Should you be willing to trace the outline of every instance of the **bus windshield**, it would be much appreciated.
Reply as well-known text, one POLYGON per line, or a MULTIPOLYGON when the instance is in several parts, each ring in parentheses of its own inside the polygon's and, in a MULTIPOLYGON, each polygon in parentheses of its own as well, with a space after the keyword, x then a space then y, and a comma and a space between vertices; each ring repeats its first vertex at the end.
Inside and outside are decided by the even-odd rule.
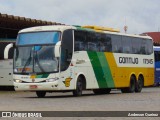
POLYGON ((17 47, 15 51, 14 58, 14 73, 24 74, 39 73, 46 73, 57 72, 58 70, 58 60, 54 55, 54 49, 55 45, 41 45, 35 46, 35 45, 33 46, 27 46, 17 47))
POLYGON ((48 31, 44 32, 36 32, 20 33, 17 38, 17 46, 15 50, 14 57, 14 73, 20 74, 45 73, 57 72, 58 70, 58 61, 56 57, 55 59, 54 50, 55 45, 60 39, 60 32, 54 31, 48 31))

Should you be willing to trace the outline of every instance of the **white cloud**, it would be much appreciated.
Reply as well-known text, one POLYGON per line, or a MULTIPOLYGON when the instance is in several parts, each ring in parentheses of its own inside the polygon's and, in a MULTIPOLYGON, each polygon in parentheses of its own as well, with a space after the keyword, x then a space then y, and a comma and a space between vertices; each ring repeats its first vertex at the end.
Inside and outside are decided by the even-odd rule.
POLYGON ((160 1, 158 0, 77 0, 25 0, 27 1, 21 0, 16 0, 12 1, 8 0, 1 0, 0 9, 1 13, 5 13, 10 14, 38 19, 46 20, 50 21, 63 23, 73 25, 71 24, 82 25, 96 25, 107 26, 111 27, 120 28, 123 33, 123 27, 125 23, 125 17, 126 19, 126 23, 128 27, 128 33, 140 33, 148 31, 157 31, 159 26, 160 29, 160 13, 159 15, 160 7, 159 8, 160 1))

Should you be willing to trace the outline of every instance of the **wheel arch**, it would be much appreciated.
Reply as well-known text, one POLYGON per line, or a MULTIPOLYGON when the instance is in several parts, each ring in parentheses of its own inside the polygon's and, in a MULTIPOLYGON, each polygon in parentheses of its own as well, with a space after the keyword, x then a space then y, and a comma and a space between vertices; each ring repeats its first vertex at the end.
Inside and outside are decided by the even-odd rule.
POLYGON ((77 75, 75 79, 75 86, 74 84, 76 90, 76 87, 77 81, 79 77, 82 79, 83 90, 86 89, 87 85, 86 78, 84 74, 85 73, 81 73, 77 74, 77 75))

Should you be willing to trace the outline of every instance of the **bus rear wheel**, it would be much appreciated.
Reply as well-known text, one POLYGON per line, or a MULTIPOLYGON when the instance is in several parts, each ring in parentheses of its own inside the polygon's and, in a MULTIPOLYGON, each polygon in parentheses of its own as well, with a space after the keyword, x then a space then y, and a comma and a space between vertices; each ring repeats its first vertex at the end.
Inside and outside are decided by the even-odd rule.
POLYGON ((137 79, 133 76, 131 76, 130 81, 130 86, 127 88, 122 88, 121 91, 123 93, 131 93, 135 92, 136 80, 137 79))
POLYGON ((142 76, 139 76, 138 79, 137 83, 136 81, 135 92, 137 93, 141 92, 142 88, 144 85, 144 80, 142 76))
POLYGON ((93 89, 94 94, 109 94, 111 90, 110 88, 106 88, 102 89, 93 89))
POLYGON ((46 92, 44 91, 36 91, 36 94, 38 98, 44 98, 46 94, 46 92))
POLYGON ((82 96, 82 92, 83 88, 82 79, 81 77, 78 77, 77 84, 76 83, 76 88, 73 92, 73 96, 82 96))

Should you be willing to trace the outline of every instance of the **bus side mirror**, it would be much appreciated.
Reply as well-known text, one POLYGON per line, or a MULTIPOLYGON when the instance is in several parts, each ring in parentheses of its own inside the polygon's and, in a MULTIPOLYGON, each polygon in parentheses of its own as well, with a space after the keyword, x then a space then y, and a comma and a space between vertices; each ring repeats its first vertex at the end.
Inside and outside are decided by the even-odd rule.
POLYGON ((60 57, 60 51, 61 45, 61 41, 58 41, 55 46, 54 51, 55 57, 60 57))
POLYGON ((4 50, 4 59, 8 59, 9 50, 13 47, 13 43, 11 43, 7 45, 4 50))

